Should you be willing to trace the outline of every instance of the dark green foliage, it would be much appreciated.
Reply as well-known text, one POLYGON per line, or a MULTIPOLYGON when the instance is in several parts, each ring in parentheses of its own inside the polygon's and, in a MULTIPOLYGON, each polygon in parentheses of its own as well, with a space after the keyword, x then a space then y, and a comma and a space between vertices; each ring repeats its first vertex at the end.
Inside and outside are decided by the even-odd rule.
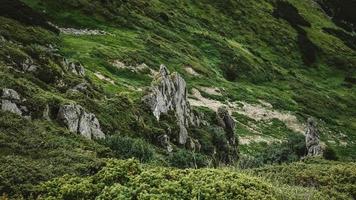
MULTIPOLYGON (((106 166, 95 175, 81 178, 70 176, 66 176, 54 179, 43 184, 40 187, 42 191, 41 199, 66 199, 71 200, 84 198, 89 200, 93 199, 108 200, 151 199, 182 199, 186 200, 195 199, 221 199, 225 200, 244 199, 299 199, 301 190, 291 190, 291 188, 280 188, 267 181, 261 180, 249 175, 230 171, 226 169, 195 169, 181 170, 168 168, 144 166, 133 160, 128 160, 124 161, 118 160, 108 160, 106 166)), ((309 197, 309 199, 327 199, 327 196, 317 191, 313 191, 309 197)), ((305 190, 302 192, 312 192, 305 190)))
POLYGON ((317 56, 318 48, 308 37, 306 32, 300 28, 299 27, 298 35, 298 45, 302 53, 302 57, 303 61, 306 65, 311 65, 316 62, 317 56))
POLYGON ((47 180, 53 176, 47 168, 49 167, 44 163, 42 163, 35 160, 17 156, 2 156, 0 159, 1 166, 0 175, 1 179, 0 180, 0 191, 2 194, 5 193, 12 195, 16 194, 18 195, 20 194, 28 198, 32 193, 38 192, 35 185, 40 182, 47 180))
POLYGON ((317 2, 319 3, 324 10, 332 19, 335 23, 341 27, 350 32, 355 31, 356 27, 356 17, 354 13, 354 10, 356 6, 356 1, 354 0, 318 0, 317 2))
POLYGON ((302 134, 289 134, 286 141, 272 143, 270 144, 265 143, 261 143, 258 148, 252 156, 242 156, 241 161, 239 161, 239 167, 244 168, 259 167, 266 164, 276 164, 287 163, 297 161, 301 159, 302 157, 306 155, 306 151, 305 138, 302 134))
POLYGON ((207 167, 209 164, 208 157, 203 155, 199 153, 192 152, 184 149, 180 149, 168 155, 167 160, 170 166, 180 168, 198 168, 207 167))
POLYGON ((299 13, 296 7, 295 7, 291 4, 285 1, 277 1, 277 4, 273 14, 276 18, 281 18, 287 21, 298 33, 297 42, 301 52, 303 61, 306 65, 310 65, 314 63, 316 60, 318 47, 308 38, 307 32, 302 28, 300 27, 311 27, 311 24, 302 17, 299 13))
POLYGON ((338 157, 335 151, 335 149, 328 145, 329 146, 326 146, 323 152, 323 157, 327 160, 338 160, 338 157))
POLYGON ((5 17, 12 18, 25 24, 35 26, 39 26, 59 34, 59 30, 53 26, 49 24, 48 25, 48 20, 41 14, 35 11, 19 0, 2 0, 0 3, 0 15, 5 17))
POLYGON ((356 50, 356 36, 347 32, 344 31, 340 29, 327 28, 323 28, 324 31, 339 38, 341 40, 350 48, 354 50, 356 50))
POLYGON ((266 177, 270 179, 279 181, 279 182, 291 185, 297 185, 305 187, 314 187, 326 194, 337 199, 354 199, 356 196, 355 190, 356 188, 355 182, 356 178, 356 168, 355 163, 344 163, 311 159, 304 162, 294 163, 290 164, 286 164, 279 166, 270 166, 253 170, 252 173, 266 177))
POLYGON ((278 0, 276 4, 275 11, 274 9, 273 15, 277 18, 281 18, 287 21, 294 27, 301 26, 309 27, 312 25, 302 17, 299 13, 296 7, 294 6, 290 3, 286 1, 280 1, 278 0))
POLYGON ((115 157, 123 159, 134 158, 138 159, 142 162, 148 162, 152 160, 154 156, 155 152, 154 148, 148 143, 142 139, 136 139, 125 136, 115 135, 113 135, 103 140, 101 143, 106 146, 110 148, 113 152, 115 156, 115 157))
POLYGON ((21 118, 12 114, 0 112, 0 170, 2 183, 0 189, 0 193, 12 195, 22 195, 26 197, 37 192, 35 185, 41 182, 66 173, 81 175, 95 173, 102 164, 101 160, 96 156, 106 156, 110 154, 108 149, 92 141, 88 141, 80 137, 72 135, 52 123, 48 122, 36 121, 32 122, 21 118))

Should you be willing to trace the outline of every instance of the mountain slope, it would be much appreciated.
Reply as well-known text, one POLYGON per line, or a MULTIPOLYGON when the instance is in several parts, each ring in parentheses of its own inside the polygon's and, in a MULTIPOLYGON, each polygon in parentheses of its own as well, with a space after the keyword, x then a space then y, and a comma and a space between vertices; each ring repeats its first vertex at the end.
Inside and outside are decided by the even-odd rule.
MULTIPOLYGON (((37 0, 9 1, 0 2, 0 84, 2 105, 6 105, 21 116, 2 111, 0 117, 0 148, 2 176, 0 192, 11 195, 36 196, 41 192, 37 184, 65 174, 73 176, 91 176, 102 169, 108 158, 127 159, 133 157, 149 165, 182 168, 217 167, 230 164, 222 161, 229 151, 224 131, 220 128, 215 112, 224 105, 236 121, 235 132, 239 141, 240 161, 238 165, 243 168, 260 166, 266 164, 297 161, 305 155, 304 131, 306 119, 311 116, 318 119, 322 145, 325 149, 326 158, 354 162, 356 153, 356 95, 355 91, 356 69, 355 34, 352 30, 353 18, 334 11, 345 8, 331 1, 296 0, 282 1, 267 0, 243 1, 228 0, 220 2, 207 0, 199 1, 158 0, 142 1, 84 0, 80 1, 64 0, 37 0), (151 110, 141 101, 157 81, 157 73, 161 64, 166 65, 172 73, 177 72, 187 81, 188 97, 193 112, 202 118, 202 126, 188 128, 191 143, 179 144, 177 137, 179 130, 174 113, 168 112, 157 121, 151 110), (74 128, 76 134, 71 133, 67 123, 57 116, 64 105, 77 105, 79 119, 74 128), (81 136, 98 128, 106 134, 106 139, 88 140, 81 136), (163 135, 169 135, 172 152, 168 152, 161 140, 163 135), (19 98, 8 99, 4 93, 14 90, 19 98)), ((231 172, 217 171, 220 179, 231 172)), ((275 198, 284 198, 286 190, 279 193, 275 198)), ((204 173, 210 170, 193 171, 193 175, 204 173)), ((322 163, 332 167, 336 163, 322 163)))

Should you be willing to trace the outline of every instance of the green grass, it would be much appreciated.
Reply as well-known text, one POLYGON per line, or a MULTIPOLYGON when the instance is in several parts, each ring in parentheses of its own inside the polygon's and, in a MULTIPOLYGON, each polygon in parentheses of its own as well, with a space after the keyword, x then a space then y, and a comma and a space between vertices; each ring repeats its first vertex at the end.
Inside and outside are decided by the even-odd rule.
MULTIPOLYGON (((253 172, 272 179, 266 180, 227 169, 180 170, 167 168, 161 166, 190 167, 213 166, 214 149, 221 133, 215 130, 215 112, 205 108, 193 108, 205 114, 210 126, 188 130, 203 144, 201 153, 193 153, 178 145, 174 145, 175 150, 171 155, 165 152, 157 141, 157 137, 166 133, 170 127, 172 140, 178 129, 173 115, 169 114, 158 123, 141 101, 145 88, 151 84, 152 78, 147 75, 114 68, 110 63, 117 59, 128 65, 146 64, 156 71, 162 63, 172 71, 180 72, 187 82, 189 90, 202 86, 223 88, 222 97, 203 93, 204 97, 221 101, 258 103, 263 100, 272 104, 275 109, 292 112, 303 123, 310 115, 320 119, 321 140, 336 151, 336 156, 343 161, 356 161, 356 94, 355 85, 345 85, 345 77, 356 77, 356 52, 344 44, 342 40, 323 31, 325 27, 339 29, 311 0, 288 0, 312 26, 304 28, 308 37, 318 48, 316 63, 304 65, 297 38, 298 33, 287 21, 273 17, 275 0, 236 1, 228 0, 223 2, 210 0, 195 1, 187 0, 160 0, 105 1, 84 0, 80 1, 64 0, 22 0, 38 12, 44 12, 50 21, 62 27, 88 28, 103 30, 110 34, 97 36, 56 35, 39 27, 27 26, 0 16, 0 33, 6 40, 0 42, 0 88, 12 88, 19 92, 34 119, 29 121, 7 113, 0 113, 0 141, 1 179, 0 193, 29 197, 43 192, 43 196, 56 198, 99 197, 103 199, 124 198, 133 193, 141 198, 177 198, 181 195, 188 199, 230 198, 229 194, 254 199, 262 197, 273 199, 304 198, 311 194, 310 199, 349 198, 354 188, 346 176, 353 178, 354 164, 342 163, 300 163, 262 168, 253 172), (89 141, 69 133, 56 120, 55 112, 59 105, 74 101, 97 116, 104 132, 120 139, 104 143, 89 141), (65 72, 56 57, 45 48, 50 44, 57 46, 61 54, 70 60, 82 62, 86 69, 86 76, 81 78, 65 72), (22 73, 15 70, 28 57, 32 57, 39 69, 36 73, 22 73), (134 157, 150 164, 149 166, 139 164, 135 161, 107 161, 107 167, 102 169, 103 157, 129 158, 134 157), (85 81, 91 86, 86 93, 70 94, 66 90, 85 81), (101 175, 107 173, 109 179, 116 175, 116 170, 126 173, 131 171, 120 166, 132 166, 135 171, 119 180, 108 180, 101 175), (43 120, 42 113, 47 104, 51 107, 52 121, 43 120), (183 69, 189 65, 202 76, 193 77, 183 69), (96 77, 96 71, 112 80, 114 84, 96 77), (304 183, 315 179, 318 185, 315 189, 304 183), (127 144, 126 149, 117 149, 120 142, 127 144), (56 178, 39 187, 38 183, 56 178), (337 184, 333 188, 325 180, 337 184), (339 170, 347 171, 337 177, 339 170), (329 173, 333 174, 331 179, 325 177, 329 173), (130 151, 133 145, 138 151, 130 151), (10 70, 7 65, 16 65, 10 70), (274 178, 281 175, 283 180, 274 178), (141 189, 138 182, 144 183, 141 189), (61 80, 65 85, 58 84, 61 80), (119 167, 111 166, 118 163, 119 167)), ((286 142, 293 132, 277 119, 267 122, 259 122, 233 112, 237 121, 236 134, 241 137, 257 135, 245 126, 251 124, 256 125, 262 137, 275 139, 283 142, 269 144, 278 150, 267 151, 268 144, 256 142, 240 146, 240 152, 251 156, 266 155, 268 162, 290 162, 297 159, 286 142)))

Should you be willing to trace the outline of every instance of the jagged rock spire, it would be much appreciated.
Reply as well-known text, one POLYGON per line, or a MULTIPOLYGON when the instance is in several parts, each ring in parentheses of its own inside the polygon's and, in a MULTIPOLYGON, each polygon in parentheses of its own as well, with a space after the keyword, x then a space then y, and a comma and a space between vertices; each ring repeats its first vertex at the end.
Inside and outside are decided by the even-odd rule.
POLYGON ((307 126, 305 134, 306 144, 307 152, 307 156, 318 156, 323 154, 322 149, 320 143, 319 132, 317 128, 317 123, 315 119, 313 118, 308 118, 307 122, 307 126))
POLYGON ((191 125, 197 125, 197 118, 191 111, 190 105, 188 101, 187 96, 186 82, 178 73, 174 73, 170 74, 168 69, 163 64, 160 67, 159 73, 154 80, 151 88, 149 94, 144 97, 144 101, 149 105, 153 113, 157 120, 159 120, 161 114, 165 114, 169 111, 174 111, 177 118, 177 122, 180 128, 180 130, 178 138, 179 144, 186 144, 188 137, 188 133, 187 128, 191 125))
POLYGON ((225 106, 224 108, 224 106, 218 108, 217 113, 217 118, 219 126, 220 126, 224 129, 227 142, 227 154, 225 160, 226 163, 231 163, 237 160, 238 160, 238 139, 236 138, 235 131, 235 122, 231 115, 229 113, 225 106))

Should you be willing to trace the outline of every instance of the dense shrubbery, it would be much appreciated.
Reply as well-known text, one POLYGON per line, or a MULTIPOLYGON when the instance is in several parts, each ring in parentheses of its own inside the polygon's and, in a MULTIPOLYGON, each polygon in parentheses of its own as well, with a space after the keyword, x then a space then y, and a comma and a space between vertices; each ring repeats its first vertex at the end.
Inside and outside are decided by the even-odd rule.
POLYGON ((296 185, 306 187, 314 187, 318 189, 331 196, 334 196, 338 199, 349 199, 351 196, 354 200, 356 197, 356 163, 346 163, 329 161, 317 160, 307 160, 304 162, 300 162, 289 164, 285 164, 278 166, 275 165, 257 169, 252 170, 253 173, 283 183, 291 185, 296 185))
MULTIPOLYGON (((68 176, 61 177, 45 183, 41 185, 42 192, 41 199, 89 199, 111 200, 138 199, 208 199, 227 199, 225 200, 240 199, 298 199, 298 195, 293 194, 292 190, 288 191, 284 188, 278 188, 270 183, 258 179, 245 174, 235 172, 225 169, 216 169, 182 170, 158 167, 149 167, 140 165, 137 161, 131 160, 122 161, 120 160, 109 160, 104 168, 95 175, 83 178, 68 176)), ((326 199, 321 193, 315 192, 314 194, 310 194, 309 199, 326 199)))
POLYGON ((206 156, 199 153, 192 152, 188 150, 182 149, 180 149, 168 155, 167 159, 170 166, 181 168, 199 168, 208 166, 210 163, 209 162, 209 158, 206 156))
POLYGON ((297 161, 306 155, 306 151, 305 138, 302 134, 289 134, 286 141, 269 144, 262 144, 254 154, 253 152, 253 156, 242 156, 239 162, 239 167, 244 169, 245 168, 249 168, 258 167, 262 166, 266 164, 279 164, 287 162, 292 162, 297 161))
POLYGON ((103 140, 101 143, 110 148, 114 153, 117 158, 125 159, 130 158, 135 158, 141 161, 142 162, 148 162, 152 160, 154 156, 155 151, 153 147, 143 139, 137 139, 125 136, 115 135, 113 135, 103 140))
POLYGON ((0 190, 0 194, 17 195, 23 196, 27 198, 32 194, 36 194, 37 190, 35 185, 42 181, 45 181, 57 176, 68 174, 86 175, 94 173, 101 167, 102 161, 97 156, 107 156, 110 152, 108 149, 92 141, 88 141, 78 136, 71 135, 67 132, 57 127, 52 122, 30 121, 9 113, 0 112, 0 190))

